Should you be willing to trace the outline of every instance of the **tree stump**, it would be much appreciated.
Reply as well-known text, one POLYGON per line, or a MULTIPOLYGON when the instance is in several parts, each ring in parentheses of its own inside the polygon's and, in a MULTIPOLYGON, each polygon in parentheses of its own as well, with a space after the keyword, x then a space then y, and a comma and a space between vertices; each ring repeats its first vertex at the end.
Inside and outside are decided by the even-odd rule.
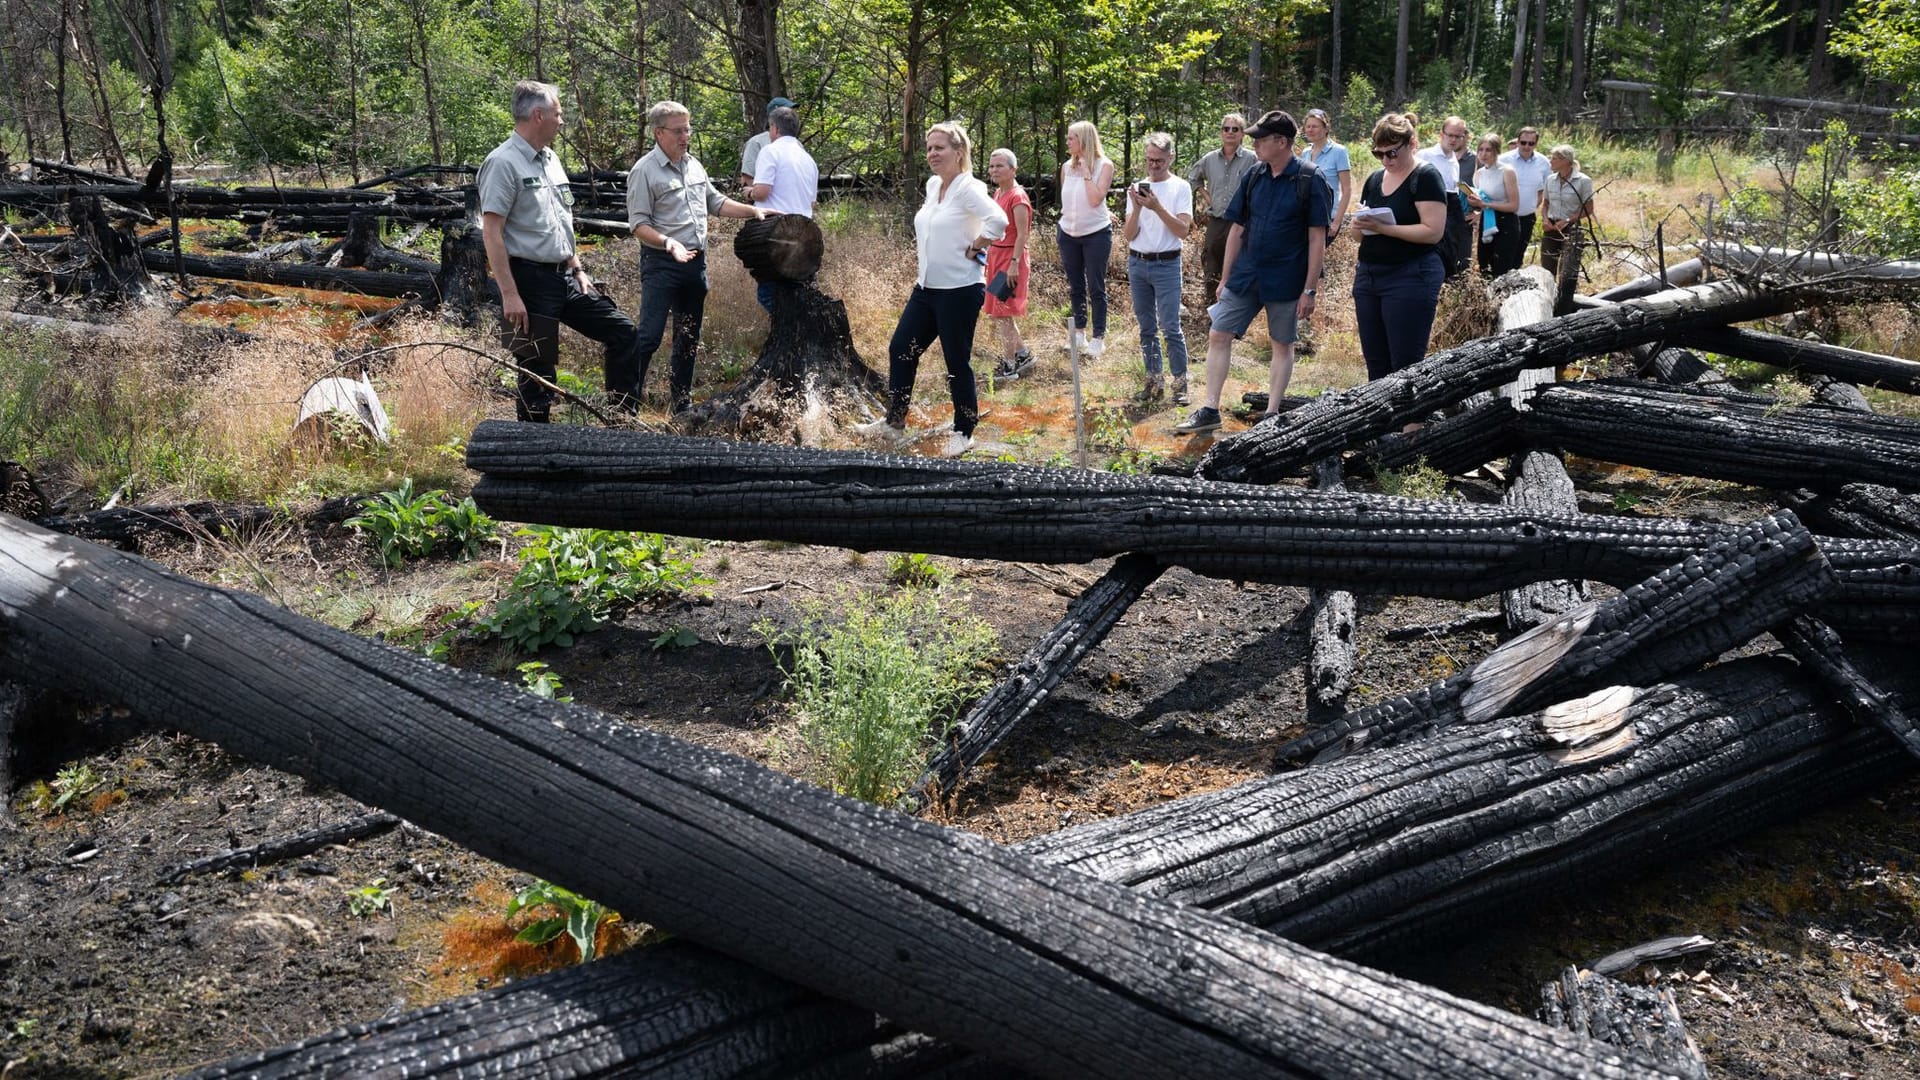
POLYGON ((844 305, 813 285, 825 244, 818 225, 800 215, 782 215, 748 223, 736 238, 734 251, 756 279, 774 288, 770 330, 757 361, 739 382, 675 418, 678 429, 689 432, 712 431, 742 440, 816 445, 833 425, 832 416, 879 411, 886 388, 886 378, 866 365, 855 350, 844 305))
POLYGON ((495 288, 488 279, 485 253, 479 230, 468 226, 454 226, 446 229, 442 236, 441 267, 435 279, 443 315, 462 326, 473 326, 478 322, 478 306, 495 288))
POLYGON ((121 303, 146 299, 153 294, 153 287, 138 244, 127 233, 115 228, 107 217, 99 198, 76 196, 69 201, 69 212, 76 238, 89 254, 86 268, 78 277, 89 296, 108 303, 121 303))

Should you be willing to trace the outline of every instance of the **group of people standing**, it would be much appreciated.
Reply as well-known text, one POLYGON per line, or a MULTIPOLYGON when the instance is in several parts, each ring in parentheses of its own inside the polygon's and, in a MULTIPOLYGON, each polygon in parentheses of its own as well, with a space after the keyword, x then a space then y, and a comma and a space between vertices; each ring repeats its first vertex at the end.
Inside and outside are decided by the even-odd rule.
MULTIPOLYGON (((1215 431, 1232 345, 1264 311, 1271 352, 1268 416, 1280 408, 1291 376, 1299 327, 1315 310, 1326 248, 1348 228, 1360 235, 1352 292, 1361 347, 1371 379, 1423 358, 1442 283, 1477 261, 1483 274, 1517 268, 1538 222, 1543 221, 1542 263, 1567 283, 1579 264, 1581 224, 1593 215, 1593 186, 1566 145, 1538 155, 1539 132, 1524 127, 1512 152, 1490 131, 1469 155, 1467 122, 1450 115, 1434 147, 1420 147, 1416 117, 1392 112, 1373 125, 1370 150, 1379 164, 1354 193, 1350 157, 1323 110, 1309 109, 1303 126, 1276 108, 1251 124, 1238 112, 1222 117, 1220 144, 1177 175, 1174 137, 1161 131, 1143 137, 1145 176, 1123 185, 1121 228, 1145 376, 1138 400, 1189 404, 1188 347, 1180 320, 1185 240, 1202 226, 1201 263, 1209 323, 1201 403, 1175 431, 1215 431)), ((564 121, 556 87, 523 81, 513 95, 514 133, 488 156, 477 177, 486 257, 501 291, 507 338, 521 367, 517 413, 523 420, 546 421, 553 392, 558 326, 566 325, 604 344, 607 393, 615 408, 636 413, 647 365, 673 321, 669 411, 688 408, 708 279, 705 261, 708 219, 813 213, 819 172, 802 144, 794 103, 778 97, 769 105, 767 130, 744 147, 739 201, 724 196, 690 152, 691 113, 677 102, 657 102, 647 115, 655 145, 630 170, 627 192, 629 227, 642 246, 640 319, 630 320, 585 273, 573 244, 570 188, 550 147, 564 121)), ((972 141, 964 126, 946 121, 923 136, 929 176, 915 219, 917 276, 889 344, 889 406, 869 432, 903 431, 919 359, 936 340, 942 347, 955 414, 947 455, 968 450, 980 410, 970 355, 979 315, 991 318, 1003 354, 994 376, 1017 380, 1036 363, 1016 324, 1027 309, 1035 212, 1010 148, 987 155, 988 186, 973 174, 972 141)), ((1115 218, 1108 208, 1118 173, 1091 121, 1069 126, 1055 239, 1069 289, 1072 351, 1095 358, 1104 352, 1108 329, 1106 270, 1112 254, 1115 218)), ((771 312, 771 288, 762 284, 759 301, 771 312)))

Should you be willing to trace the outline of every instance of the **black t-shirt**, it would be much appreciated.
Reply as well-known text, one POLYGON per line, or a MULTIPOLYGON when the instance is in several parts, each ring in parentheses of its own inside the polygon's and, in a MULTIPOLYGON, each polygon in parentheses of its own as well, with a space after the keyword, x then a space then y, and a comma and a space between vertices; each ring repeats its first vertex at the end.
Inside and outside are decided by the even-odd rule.
MULTIPOLYGON (((1434 202, 1445 206, 1447 199, 1444 182, 1437 170, 1429 163, 1421 162, 1389 197, 1382 194, 1384 169, 1377 170, 1364 182, 1363 201, 1368 207, 1387 207, 1393 209, 1395 225, 1417 225, 1422 222, 1416 204, 1420 202, 1434 202)), ((1435 250, 1438 244, 1419 244, 1397 238, 1363 233, 1358 254, 1360 261, 1384 264, 1405 263, 1435 250)))

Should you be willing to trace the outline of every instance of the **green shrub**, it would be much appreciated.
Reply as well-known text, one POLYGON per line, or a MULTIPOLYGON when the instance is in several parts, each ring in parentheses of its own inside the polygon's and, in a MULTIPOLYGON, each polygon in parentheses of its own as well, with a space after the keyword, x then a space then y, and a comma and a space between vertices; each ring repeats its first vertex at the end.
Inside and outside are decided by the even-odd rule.
POLYGON ((532 652, 552 643, 568 647, 578 635, 598 628, 618 606, 678 596, 709 582, 660 535, 588 529, 564 529, 532 525, 515 533, 531 541, 521 552, 522 566, 492 615, 480 623, 480 628, 504 639, 521 651, 532 652))
POLYGON ((909 590, 882 596, 863 595, 846 598, 838 611, 819 601, 802 606, 800 625, 781 631, 765 620, 754 627, 773 651, 793 694, 793 707, 816 780, 839 793, 872 802, 891 802, 919 772, 962 706, 989 684, 986 662, 998 648, 993 629, 975 617, 943 611, 940 592, 909 590))
POLYGON ((1430 465, 1423 458, 1401 469, 1377 469, 1375 475, 1377 483, 1382 493, 1391 496, 1428 500, 1441 500, 1447 497, 1449 480, 1446 474, 1430 465))
POLYGON ((556 911, 556 915, 540 919, 520 930, 515 940, 535 945, 547 944, 564 932, 572 939, 580 954, 580 963, 586 963, 595 959, 597 930, 603 920, 619 917, 603 905, 545 880, 540 880, 517 893, 507 906, 504 918, 511 920, 524 909, 543 907, 556 911))
POLYGON ((894 553, 887 556, 886 565, 886 581, 897 586, 927 588, 940 588, 951 578, 951 571, 924 553, 894 553))

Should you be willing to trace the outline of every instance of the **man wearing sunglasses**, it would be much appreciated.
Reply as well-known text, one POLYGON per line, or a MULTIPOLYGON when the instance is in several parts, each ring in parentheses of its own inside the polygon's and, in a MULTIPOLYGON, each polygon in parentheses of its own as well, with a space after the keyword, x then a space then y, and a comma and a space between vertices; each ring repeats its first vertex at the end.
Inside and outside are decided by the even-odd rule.
POLYGON ((1211 322, 1207 351, 1205 402, 1173 430, 1180 434, 1211 432, 1221 427, 1220 405, 1234 341, 1245 334, 1256 315, 1265 310, 1271 351, 1269 415, 1280 407, 1291 375, 1298 323, 1312 316, 1322 270, 1327 224, 1331 214, 1331 194, 1316 172, 1293 155, 1298 128, 1290 114, 1277 109, 1266 112, 1248 132, 1260 165, 1246 175, 1221 218, 1231 223, 1216 302, 1208 309, 1211 322))
POLYGON ((1229 112, 1221 120, 1221 146, 1202 156, 1189 171, 1187 179, 1193 191, 1195 208, 1205 229, 1202 257, 1204 295, 1211 304, 1217 292, 1230 223, 1221 219, 1245 175, 1258 163, 1254 152, 1244 146, 1246 120, 1239 112, 1229 112))
POLYGON ((1533 241, 1540 210, 1544 202, 1546 184, 1551 172, 1547 155, 1536 153, 1540 138, 1538 130, 1530 126, 1520 129, 1514 149, 1501 155, 1498 161, 1513 166, 1518 183, 1519 195, 1518 225, 1514 236, 1506 239, 1510 252, 1509 265, 1517 267, 1524 263, 1526 249, 1533 241))

